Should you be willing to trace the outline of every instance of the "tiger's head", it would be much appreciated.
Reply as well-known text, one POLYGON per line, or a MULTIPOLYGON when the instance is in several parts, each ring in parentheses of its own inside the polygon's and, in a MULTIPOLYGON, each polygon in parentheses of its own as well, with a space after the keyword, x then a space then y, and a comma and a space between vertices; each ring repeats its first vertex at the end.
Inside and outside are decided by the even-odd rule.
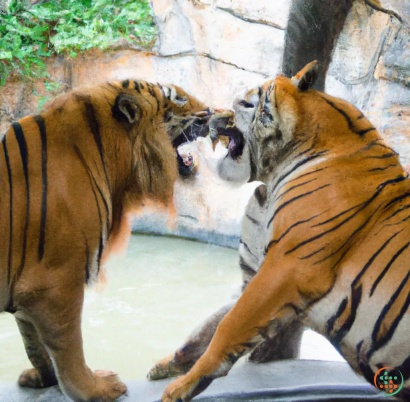
POLYGON ((230 121, 223 127, 214 127, 213 121, 217 116, 213 116, 211 120, 211 131, 216 131, 218 136, 229 136, 228 154, 219 164, 219 173, 222 178, 229 181, 244 182, 256 180, 265 181, 267 177, 284 158, 292 148, 295 142, 294 133, 296 127, 303 118, 303 113, 299 110, 298 99, 308 91, 315 82, 317 75, 317 62, 311 62, 291 80, 280 75, 274 80, 269 80, 259 87, 248 92, 243 99, 237 99, 234 103, 234 112, 227 113, 226 119, 230 121))
POLYGON ((177 161, 180 175, 187 176, 193 171, 194 165, 192 157, 178 154, 178 147, 182 144, 193 141, 199 137, 206 137, 209 133, 209 119, 212 113, 210 109, 204 104, 178 87, 173 85, 157 85, 141 81, 133 81, 127 80, 122 82, 122 87, 125 91, 116 98, 115 105, 113 109, 113 115, 119 119, 133 124, 141 120, 144 116, 144 102, 147 109, 156 113, 155 117, 151 115, 151 119, 157 126, 163 126, 176 152, 177 161), (144 99, 142 107, 139 98, 144 99))

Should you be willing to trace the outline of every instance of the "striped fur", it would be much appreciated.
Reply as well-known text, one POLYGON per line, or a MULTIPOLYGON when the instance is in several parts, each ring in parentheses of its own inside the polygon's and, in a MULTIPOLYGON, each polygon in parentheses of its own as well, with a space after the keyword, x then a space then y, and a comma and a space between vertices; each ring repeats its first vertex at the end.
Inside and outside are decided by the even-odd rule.
POLYGON ((92 373, 85 365, 82 349, 80 322, 84 286, 99 276, 102 261, 116 242, 122 241, 127 231, 126 218, 128 213, 148 200, 166 205, 172 202, 173 184, 179 174, 174 146, 189 127, 189 133, 204 134, 209 112, 203 104, 176 87, 156 85, 142 81, 125 80, 77 90, 56 98, 40 115, 26 117, 14 123, 0 143, 0 310, 14 313, 23 337, 28 355, 36 368, 23 372, 18 383, 24 386, 41 387, 56 384, 58 375, 60 385, 65 394, 77 401, 101 400, 110 401, 125 391, 125 386, 108 372, 92 373))
POLYGON ((240 258, 250 275, 250 282, 232 309, 221 321, 207 350, 188 373, 169 386, 164 393, 163 401, 189 400, 200 392, 216 378, 226 374, 239 357, 253 350, 267 339, 273 339, 286 328, 300 322, 325 336, 340 352, 356 372, 372 383, 376 372, 386 366, 399 369, 405 381, 401 396, 407 400, 410 394, 410 344, 407 337, 410 324, 410 270, 408 262, 410 255, 410 179, 400 164, 397 153, 387 146, 375 128, 361 112, 347 102, 310 89, 317 75, 317 66, 312 62, 291 79, 281 76, 263 85, 259 102, 253 109, 248 102, 237 102, 235 114, 256 164, 256 178, 264 182, 263 197, 251 199, 244 221, 240 258), (249 118, 250 108, 254 114, 249 118))

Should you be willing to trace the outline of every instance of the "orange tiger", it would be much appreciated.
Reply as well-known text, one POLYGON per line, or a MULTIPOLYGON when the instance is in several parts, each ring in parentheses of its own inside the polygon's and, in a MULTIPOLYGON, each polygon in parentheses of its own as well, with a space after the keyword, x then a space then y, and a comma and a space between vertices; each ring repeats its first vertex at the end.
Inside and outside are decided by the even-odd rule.
POLYGON ((174 148, 189 137, 207 134, 210 111, 200 102, 177 87, 156 85, 143 81, 124 80, 76 90, 58 97, 39 115, 26 117, 14 123, 1 141, 0 168, 0 310, 14 314, 29 358, 34 367, 22 373, 18 381, 21 386, 39 388, 59 384, 64 394, 76 401, 111 401, 126 392, 126 388, 111 371, 92 372, 86 365, 82 347, 81 316, 84 294, 84 286, 98 277, 102 260, 110 246, 123 235, 123 228, 127 213, 147 199, 167 205, 171 203, 174 183, 179 174, 174 148))
POLYGON ((373 384, 375 374, 383 367, 391 367, 401 373, 404 383, 399 396, 408 401, 410 397, 410 344, 409 340, 410 316, 410 179, 400 163, 397 153, 387 146, 375 128, 360 111, 347 102, 311 89, 317 78, 317 64, 313 61, 291 79, 281 76, 262 85, 257 102, 249 96, 235 104, 235 126, 221 131, 231 130, 230 166, 248 165, 242 178, 245 182, 250 176, 265 183, 256 190, 245 215, 240 252, 241 260, 250 273, 256 272, 236 303, 220 322, 208 347, 188 373, 167 387, 162 398, 163 402, 188 401, 201 392, 215 379, 226 375, 237 360, 268 340, 275 342, 276 336, 296 323, 301 323, 324 335, 340 352, 354 370, 373 384))

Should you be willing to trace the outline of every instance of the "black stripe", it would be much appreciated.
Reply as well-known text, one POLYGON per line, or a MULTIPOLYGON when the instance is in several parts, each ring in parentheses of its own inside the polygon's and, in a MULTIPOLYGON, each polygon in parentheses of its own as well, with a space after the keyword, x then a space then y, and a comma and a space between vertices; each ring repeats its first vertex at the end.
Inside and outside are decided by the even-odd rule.
POLYGON ((313 227, 317 227, 328 223, 344 215, 354 209, 360 207, 363 203, 359 204, 358 204, 348 209, 343 211, 340 213, 336 215, 331 218, 330 218, 325 221, 324 221, 312 226, 313 227))
POLYGON ((385 210, 390 206, 395 203, 404 199, 410 197, 410 192, 408 192, 404 194, 395 198, 389 202, 389 203, 384 206, 384 210, 385 210))
POLYGON ((398 234, 402 232, 402 230, 398 232, 397 232, 388 239, 372 256, 364 266, 360 272, 353 281, 352 283, 352 287, 355 287, 360 280, 379 254, 384 250, 387 246, 398 234))
MULTIPOLYGON (((292 174, 295 170, 311 161, 319 157, 324 155, 327 151, 322 151, 309 157, 299 162, 288 172, 287 172, 281 176, 280 176, 272 190, 273 194, 279 184, 280 183, 287 177, 292 174)), ((297 179, 311 173, 314 173, 318 171, 323 170, 321 169, 315 170, 317 171, 307 173, 298 177, 297 179)))
POLYGON ((367 150, 371 149, 374 147, 379 146, 389 150, 397 155, 397 154, 393 149, 382 143, 380 143, 381 139, 376 140, 372 141, 362 148, 352 154, 352 156, 362 153, 367 150))
POLYGON ((251 251, 248 245, 241 239, 240 241, 240 245, 241 243, 245 248, 253 257, 257 258, 251 251))
POLYGON ((139 86, 137 81, 134 81, 134 89, 137 90, 138 93, 141 93, 139 86))
POLYGON ((7 279, 9 283, 11 279, 12 257, 12 251, 13 245, 12 247, 13 233, 13 186, 12 179, 11 170, 8 152, 6 144, 6 136, 4 136, 2 140, 3 147, 5 158, 7 170, 9 186, 9 241, 8 264, 8 274, 7 279))
POLYGON ((397 210, 392 214, 384 219, 382 222, 384 222, 392 218, 399 213, 410 208, 409 204, 402 207, 397 210))
POLYGON ((373 142, 375 142, 378 144, 375 144, 389 150, 390 151, 396 154, 397 156, 398 154, 398 153, 392 149, 392 148, 381 142, 379 141, 383 141, 382 139, 378 139, 373 142))
POLYGON ((151 169, 148 169, 149 177, 149 193, 152 193, 153 192, 153 188, 152 175, 151 169))
POLYGON ((245 215, 248 220, 249 220, 254 224, 258 226, 261 226, 261 222, 260 222, 248 214, 245 215))
POLYGON ((26 142, 23 131, 21 126, 18 122, 12 123, 12 125, 19 148, 22 161, 23 169, 25 178, 26 190, 26 214, 24 232, 22 252, 22 257, 20 265, 17 271, 16 279, 19 278, 24 268, 26 258, 27 238, 28 227, 29 223, 30 205, 29 177, 28 174, 28 151, 26 142))
POLYGON ((97 266, 97 275, 99 274, 101 261, 103 250, 103 234, 102 231, 100 235, 99 246, 97 266))
POLYGON ((391 164, 385 167, 381 167, 375 168, 368 170, 368 172, 378 171, 382 171, 386 170, 391 167, 396 167, 399 165, 395 164, 391 164))
POLYGON ((292 190, 296 188, 300 187, 304 185, 312 182, 318 179, 317 177, 315 178, 310 180, 293 186, 288 189, 284 192, 277 196, 275 200, 273 201, 275 202, 281 198, 286 194, 292 190))
POLYGON ((299 176, 294 179, 288 181, 287 184, 291 183, 292 182, 300 179, 301 178, 315 173, 318 172, 328 169, 328 167, 323 167, 325 168, 322 168, 306 173, 299 176))
POLYGON ((301 224, 306 223, 318 217, 328 211, 326 211, 319 214, 315 215, 308 219, 299 221, 291 225, 278 239, 274 239, 270 241, 268 245, 265 249, 265 254, 267 253, 270 248, 271 247, 275 244, 277 243, 290 232, 290 230, 297 226, 301 224))
POLYGON ((374 130, 376 129, 373 127, 359 131, 355 130, 353 123, 349 116, 344 110, 339 108, 332 102, 324 97, 319 95, 323 100, 339 113, 344 117, 347 123, 350 130, 356 134, 362 137, 363 136, 368 132, 374 130))
POLYGON ((348 297, 345 297, 340 304, 338 309, 336 313, 327 321, 326 327, 326 331, 329 336, 334 327, 334 325, 338 318, 342 315, 345 310, 347 306, 348 301, 348 297))
POLYGON ((327 99, 319 95, 323 100, 339 113, 344 117, 347 123, 350 130, 352 130, 354 126, 350 118, 347 113, 343 110, 337 107, 334 103, 327 99))
POLYGON ((409 218, 410 220, 410 215, 409 215, 405 218, 404 218, 399 222, 393 223, 395 224, 388 224, 384 226, 391 226, 398 225, 408 220, 409 218))
POLYGON ((86 256, 85 275, 85 283, 88 284, 90 279, 90 274, 89 255, 89 248, 87 239, 84 233, 82 231, 84 238, 86 250, 86 256))
POLYGON ((330 184, 326 184, 316 189, 306 193, 302 194, 291 199, 285 202, 278 207, 275 211, 273 215, 270 219, 267 226, 268 228, 272 222, 279 211, 283 209, 284 207, 297 200, 304 197, 309 195, 315 193, 315 192, 327 187, 331 185, 330 184))
POLYGON ((331 266, 330 272, 333 273, 335 269, 343 259, 347 253, 348 253, 350 249, 348 247, 341 255, 340 257, 332 267, 331 266))
POLYGON ((347 245, 350 240, 367 225, 379 209, 380 209, 381 205, 379 205, 377 209, 373 211, 373 213, 369 215, 365 222, 358 227, 347 239, 339 248, 325 257, 320 260, 315 262, 314 265, 316 265, 330 258, 338 253, 343 247, 347 245))
POLYGON ((101 189, 94 176, 92 174, 90 169, 89 172, 94 184, 97 189, 100 196, 103 202, 105 208, 106 214, 106 220, 107 234, 109 233, 109 229, 110 215, 109 207, 108 203, 105 198, 101 189))
MULTIPOLYGON (((84 158, 84 157, 78 147, 74 145, 74 148, 87 173, 88 173, 90 185, 91 188, 94 196, 98 212, 98 214, 100 222, 100 236, 99 249, 97 265, 97 274, 99 273, 100 265, 101 258, 103 250, 103 223, 100 206, 98 200, 98 198, 93 185, 93 182, 96 183, 94 178, 89 167, 84 158)), ((107 220, 109 219, 107 215, 107 220)), ((102 199, 104 200, 103 196, 102 199)))
POLYGON ((154 97, 157 103, 157 113, 159 112, 160 108, 160 103, 158 98, 155 92, 154 85, 152 84, 147 84, 149 94, 153 97, 154 97))
POLYGON ((410 242, 408 242, 400 249, 395 253, 389 262, 377 278, 376 280, 373 284, 370 292, 370 296, 372 296, 374 292, 378 285, 397 258, 407 249, 410 244, 410 242))
MULTIPOLYGON (((324 250, 328 245, 329 247, 329 243, 326 243, 324 246, 319 249, 316 250, 305 256, 301 257, 299 257, 300 260, 304 260, 310 258, 315 255, 324 250)), ((315 262, 314 266, 316 264, 315 262)))
POLYGON ((130 83, 130 81, 128 80, 126 80, 122 82, 122 87, 124 88, 128 88, 130 83))
POLYGON ((377 335, 379 332, 382 325, 383 321, 394 303, 397 299, 410 278, 410 269, 407 274, 395 292, 390 299, 388 303, 384 306, 380 315, 378 318, 372 333, 372 338, 373 342, 372 349, 369 351, 368 356, 370 359, 374 352, 382 347, 390 340, 394 333, 402 318, 406 312, 410 304, 410 291, 407 295, 407 297, 398 315, 390 326, 386 334, 381 338, 377 341, 377 335))
POLYGON ((158 86, 160 90, 162 95, 162 99, 164 100, 166 98, 164 90, 162 85, 158 83, 157 82, 157 86, 158 86))
POLYGON ((106 164, 105 164, 103 147, 100 134, 99 124, 96 116, 96 112, 94 107, 91 102, 85 101, 84 100, 86 118, 90 129, 92 133, 100 155, 101 161, 104 171, 107 183, 111 194, 111 187, 106 168, 106 164))
POLYGON ((40 263, 44 255, 45 241, 45 232, 47 209, 47 187, 48 183, 47 170, 47 146, 46 129, 44 119, 39 115, 33 117, 37 124, 39 129, 42 149, 41 153, 42 157, 42 195, 41 212, 40 229, 39 242, 38 259, 40 263))
POLYGON ((243 257, 240 257, 239 261, 239 265, 242 270, 246 273, 252 277, 256 274, 257 271, 250 266, 249 264, 244 261, 243 257))
MULTIPOLYGON (((358 210, 341 222, 333 227, 317 235, 310 238, 299 243, 291 249, 285 252, 285 254, 288 254, 311 242, 312 242, 326 235, 331 232, 336 230, 352 219, 360 212, 364 209, 373 201, 377 198, 386 186, 400 182, 407 178, 399 176, 398 178, 381 183, 378 187, 377 190, 370 199, 363 203, 362 207, 358 209, 358 210)), ((410 197, 410 192, 409 195, 410 197)))
POLYGON ((361 351, 364 340, 362 340, 357 344, 356 349, 357 362, 359 366, 362 373, 368 382, 372 384, 374 380, 374 376, 375 374, 371 368, 367 360, 365 362, 362 360, 364 356, 363 355, 361 351))
POLYGON ((390 152, 392 153, 387 153, 382 155, 370 156, 365 156, 364 159, 387 159, 398 155, 394 152, 390 152))
POLYGON ((355 132, 359 135, 362 136, 368 132, 375 130, 377 129, 375 127, 371 127, 371 128, 360 130, 362 131, 355 132))
POLYGON ((356 288, 353 288, 351 298, 351 310, 349 316, 340 328, 335 335, 330 335, 332 342, 338 345, 340 344, 344 337, 350 330, 354 323, 359 305, 361 300, 362 294, 362 285, 360 285, 356 288))
MULTIPOLYGON (((292 158, 297 159, 302 156, 314 150, 315 149, 313 146, 309 148, 293 156, 295 157, 292 158)), ((302 143, 298 145, 297 145, 296 149, 297 149, 304 145, 306 141, 302 143)), ((307 135, 305 134, 298 134, 301 136, 307 135)))

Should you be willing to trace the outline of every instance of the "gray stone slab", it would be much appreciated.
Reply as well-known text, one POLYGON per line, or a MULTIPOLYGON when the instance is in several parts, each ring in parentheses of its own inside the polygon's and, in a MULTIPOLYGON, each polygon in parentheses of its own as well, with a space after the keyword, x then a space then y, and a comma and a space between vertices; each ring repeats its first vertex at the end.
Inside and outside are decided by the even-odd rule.
MULTIPOLYGON (((369 384, 355 374, 345 362, 312 361, 306 360, 290 360, 265 364, 255 364, 247 362, 234 368, 227 377, 215 380, 202 394, 195 398, 195 400, 211 400, 221 402, 236 400, 237 401, 260 401, 264 400, 287 401, 324 401, 328 400, 353 401, 393 401, 394 399, 380 394, 369 384)), ((15 384, 0 386, 0 402, 68 402, 57 386, 42 390, 32 390, 20 388, 15 384)), ((160 400, 163 390, 174 379, 151 382, 141 380, 127 382, 128 390, 128 395, 119 399, 120 402, 154 402, 160 400)))

